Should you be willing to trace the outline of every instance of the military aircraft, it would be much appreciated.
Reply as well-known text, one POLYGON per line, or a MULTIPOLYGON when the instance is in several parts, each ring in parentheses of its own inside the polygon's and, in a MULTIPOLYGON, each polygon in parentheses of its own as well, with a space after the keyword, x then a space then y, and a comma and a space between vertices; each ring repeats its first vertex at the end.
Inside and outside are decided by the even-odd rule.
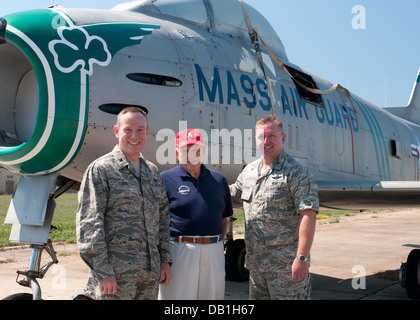
MULTIPOLYGON (((188 127, 201 128, 207 144, 207 166, 225 174, 231 184, 245 165, 259 156, 254 141, 254 128, 256 120, 265 115, 274 114, 282 119, 287 137, 285 150, 308 166, 317 180, 321 205, 328 209, 359 209, 401 207, 415 207, 420 205, 420 160, 419 156, 420 116, 420 73, 415 84, 409 105, 402 108, 380 108, 342 87, 304 70, 289 60, 282 42, 270 24, 255 8, 240 0, 140 0, 121 4, 110 10, 72 9, 58 6, 7 15, 0 20, 0 166, 21 175, 8 211, 6 223, 13 223, 10 240, 31 244, 33 249, 29 270, 17 272, 26 278, 19 283, 33 288, 31 298, 41 299, 41 290, 38 281, 57 260, 48 236, 54 211, 54 199, 80 182, 88 164, 112 149, 116 142, 112 128, 116 121, 116 114, 124 107, 134 105, 147 110, 151 129, 149 139, 143 155, 164 170, 175 165, 174 138, 177 132, 188 127), (52 261, 41 268, 40 259, 43 249, 50 254, 52 261)), ((420 250, 413 250, 401 270, 401 276, 409 297, 420 297, 420 250)), ((230 237, 228 243, 230 277, 242 279, 246 276, 243 267, 244 244, 230 237)))

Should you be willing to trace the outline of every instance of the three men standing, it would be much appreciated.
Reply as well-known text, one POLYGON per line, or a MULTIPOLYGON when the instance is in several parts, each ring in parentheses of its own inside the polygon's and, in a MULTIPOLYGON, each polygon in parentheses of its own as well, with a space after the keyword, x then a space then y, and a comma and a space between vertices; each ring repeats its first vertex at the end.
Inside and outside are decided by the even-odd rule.
POLYGON ((176 140, 176 152, 181 165, 162 173, 160 178, 156 167, 139 155, 146 142, 149 131, 146 115, 138 108, 127 108, 120 113, 114 131, 119 143, 112 152, 94 161, 88 168, 84 176, 79 194, 77 229, 80 255, 89 266, 97 282, 96 299, 116 298, 123 299, 156 299, 158 294, 158 280, 161 285, 161 296, 165 299, 224 299, 224 261, 223 238, 226 226, 226 218, 232 215, 231 198, 242 201, 244 207, 246 232, 246 266, 250 271, 250 299, 310 299, 311 283, 309 272, 309 256, 315 230, 316 216, 319 206, 317 185, 308 169, 282 149, 286 139, 280 119, 270 116, 263 117, 256 124, 256 134, 257 146, 264 156, 246 166, 230 189, 223 175, 204 166, 201 161, 204 146, 200 132, 194 128, 178 133, 176 140), (173 259, 172 272, 170 266, 172 253, 173 259))

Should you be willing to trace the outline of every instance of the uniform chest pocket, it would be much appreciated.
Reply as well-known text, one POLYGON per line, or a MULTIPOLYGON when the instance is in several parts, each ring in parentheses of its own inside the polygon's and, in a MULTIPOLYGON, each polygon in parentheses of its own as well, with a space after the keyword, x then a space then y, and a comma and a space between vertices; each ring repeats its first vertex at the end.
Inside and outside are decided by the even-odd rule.
POLYGON ((249 201, 251 200, 252 192, 253 189, 250 187, 248 188, 246 188, 242 191, 241 198, 243 201, 249 201))
POLYGON ((279 181, 272 180, 271 182, 266 184, 265 188, 263 189, 263 193, 265 196, 267 200, 274 201, 279 201, 284 202, 288 200, 289 198, 289 189, 287 184, 283 182, 279 181))
POLYGON ((147 196, 154 198, 158 198, 161 196, 162 192, 161 185, 157 179, 155 178, 144 178, 142 181, 142 190, 144 194, 145 198, 147 196))
POLYGON ((110 186, 111 194, 117 198, 122 197, 132 197, 138 195, 140 192, 139 184, 134 181, 126 180, 121 180, 123 179, 119 180, 115 180, 110 182, 110 186))

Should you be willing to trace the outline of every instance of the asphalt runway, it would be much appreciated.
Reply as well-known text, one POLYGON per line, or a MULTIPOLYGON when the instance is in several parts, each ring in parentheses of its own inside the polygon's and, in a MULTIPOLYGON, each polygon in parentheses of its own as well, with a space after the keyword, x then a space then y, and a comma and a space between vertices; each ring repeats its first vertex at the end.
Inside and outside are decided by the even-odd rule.
MULTIPOLYGON (((405 291, 399 284, 398 273, 401 263, 406 261, 408 255, 411 250, 420 247, 420 210, 412 210, 388 211, 372 214, 361 214, 350 217, 344 217, 337 223, 325 220, 318 221, 314 242, 311 253, 311 273, 313 277, 312 300, 408 300, 405 291)), ((87 268, 80 258, 75 244, 53 244, 58 256, 59 264, 53 266, 43 279, 39 280, 43 300, 71 300, 75 291, 84 287, 89 273, 87 268)), ((30 254, 30 248, 25 248, 0 250, 0 299, 12 294, 20 292, 31 292, 29 288, 22 287, 16 283, 16 270, 26 270, 29 264, 30 254)), ((248 282, 239 283, 227 281, 225 299, 234 300, 246 300, 248 296, 248 282)), ((43 253, 43 265, 49 261, 48 254, 43 253)))

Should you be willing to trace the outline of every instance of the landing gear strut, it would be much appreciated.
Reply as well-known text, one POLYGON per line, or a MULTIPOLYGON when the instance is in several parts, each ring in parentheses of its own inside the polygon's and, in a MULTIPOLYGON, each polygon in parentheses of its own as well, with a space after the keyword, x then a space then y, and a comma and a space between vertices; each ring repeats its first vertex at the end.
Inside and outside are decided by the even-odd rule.
POLYGON ((18 275, 16 281, 21 285, 32 289, 32 294, 26 293, 20 293, 11 295, 5 298, 5 300, 41 300, 41 289, 37 279, 42 279, 45 275, 51 266, 58 263, 57 257, 52 245, 52 241, 48 239, 55 208, 56 206, 55 199, 76 185, 76 181, 54 175, 45 176, 27 176, 20 177, 17 187, 11 201, 5 223, 13 223, 10 240, 19 243, 30 243, 32 251, 28 270, 22 271, 17 271, 18 275), (41 267, 41 257, 44 249, 51 256, 51 261, 41 267), (19 280, 20 275, 25 278, 19 280))
POLYGON ((42 279, 45 275, 50 267, 58 262, 55 251, 53 249, 51 240, 48 240, 47 244, 42 245, 38 245, 32 244, 31 246, 32 250, 30 262, 28 270, 24 271, 17 271, 18 276, 17 277, 16 282, 21 285, 32 289, 32 294, 24 293, 20 293, 11 295, 3 299, 6 300, 41 300, 41 289, 38 283, 37 278, 42 279), (52 260, 45 265, 41 267, 41 261, 42 251, 45 250, 50 256, 52 260), (18 280, 21 275, 25 277, 24 279, 18 280))

